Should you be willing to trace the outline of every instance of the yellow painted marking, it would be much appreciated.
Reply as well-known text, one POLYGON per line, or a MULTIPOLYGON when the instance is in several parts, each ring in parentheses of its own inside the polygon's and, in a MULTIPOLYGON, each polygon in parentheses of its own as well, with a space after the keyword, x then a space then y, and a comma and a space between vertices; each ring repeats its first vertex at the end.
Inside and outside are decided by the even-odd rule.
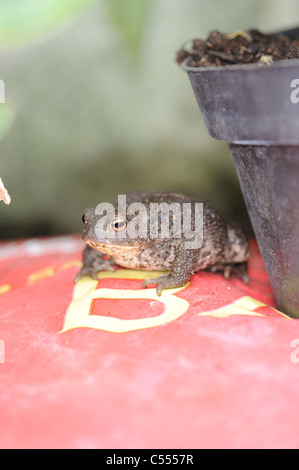
POLYGON ((9 291, 11 290, 11 285, 9 284, 2 284, 4 285, 0 286, 0 295, 4 294, 9 291))
MULTIPOLYGON (((249 296, 245 296, 223 307, 213 310, 205 312, 199 313, 198 316, 210 316, 214 317, 223 318, 228 317, 234 315, 242 315, 253 316, 268 317, 260 313, 253 311, 259 307, 268 307, 267 305, 260 301, 249 296)), ((277 310, 273 308, 279 314, 288 319, 289 317, 277 310)))
POLYGON ((49 267, 44 268, 29 275, 28 279, 27 284, 30 285, 38 281, 47 277, 53 276, 55 273, 55 269, 53 266, 49 266, 49 267))
POLYGON ((60 266, 57 270, 57 272, 60 272, 64 270, 74 266, 81 268, 83 263, 79 260, 69 260, 60 266))
MULTIPOLYGON (((185 300, 179 297, 172 295, 184 289, 188 285, 175 289, 168 289, 163 291, 160 297, 156 295, 156 289, 141 289, 137 290, 125 289, 101 288, 97 289, 98 281, 94 280, 89 277, 83 277, 75 284, 73 295, 73 299, 67 311, 63 327, 60 333, 77 328, 89 328, 117 333, 122 333, 156 327, 173 321, 185 314, 189 307, 189 303, 185 300), (93 299, 145 299, 158 301, 164 304, 165 308, 163 313, 155 317, 134 319, 122 319, 111 316, 97 315, 90 315, 90 309, 93 299)), ((223 318, 233 315, 241 315, 265 317, 265 315, 254 311, 256 308, 267 305, 249 296, 245 296, 221 308, 205 312, 199 313, 198 316, 209 316, 223 318)), ((108 278, 131 279, 144 279, 157 277, 161 273, 121 269, 113 272, 106 271, 98 273, 98 279, 108 278)), ((275 310, 285 318, 289 318, 281 312, 275 310)))
MULTIPOLYGON (((63 328, 60 333, 67 331, 74 328, 85 327, 117 333, 122 333, 136 330, 156 327, 175 320, 181 316, 188 310, 189 304, 186 300, 174 296, 173 294, 182 290, 185 286, 175 289, 164 290, 160 297, 156 295, 156 289, 139 289, 141 290, 96 288, 98 281, 85 277, 78 281, 75 286, 73 299, 68 309, 63 328), (163 313, 157 316, 149 318, 131 319, 122 319, 109 316, 93 315, 89 315, 90 307, 93 299, 100 299, 98 298, 113 299, 142 299, 155 300, 161 302, 165 305, 165 309, 163 313)), ((98 278, 114 278, 143 279, 155 277, 161 273, 127 270, 118 270, 114 272, 100 272, 98 278)))

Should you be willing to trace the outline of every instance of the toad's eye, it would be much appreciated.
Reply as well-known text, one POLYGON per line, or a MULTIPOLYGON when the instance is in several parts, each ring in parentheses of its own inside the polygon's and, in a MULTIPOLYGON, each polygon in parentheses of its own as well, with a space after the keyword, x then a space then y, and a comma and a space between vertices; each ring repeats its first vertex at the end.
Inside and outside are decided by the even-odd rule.
POLYGON ((82 216, 82 221, 85 226, 86 223, 86 217, 84 213, 82 216))
POLYGON ((122 231, 126 228, 127 224, 127 221, 125 219, 121 218, 116 218, 112 223, 112 228, 117 232, 122 231))

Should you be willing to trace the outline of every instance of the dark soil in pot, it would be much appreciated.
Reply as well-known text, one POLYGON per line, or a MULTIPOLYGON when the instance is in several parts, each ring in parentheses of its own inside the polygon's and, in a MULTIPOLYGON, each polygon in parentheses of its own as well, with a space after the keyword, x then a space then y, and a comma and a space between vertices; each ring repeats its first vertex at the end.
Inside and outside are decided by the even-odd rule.
POLYGON ((206 40, 198 39, 194 39, 191 44, 184 47, 177 53, 176 61, 180 64, 184 61, 190 67, 206 67, 223 66, 235 64, 250 64, 254 63, 261 64, 269 64, 277 60, 292 59, 299 58, 299 40, 290 38, 283 34, 264 34, 256 30, 251 30, 247 32, 243 31, 237 31, 231 34, 224 34, 217 31, 212 31, 206 40))

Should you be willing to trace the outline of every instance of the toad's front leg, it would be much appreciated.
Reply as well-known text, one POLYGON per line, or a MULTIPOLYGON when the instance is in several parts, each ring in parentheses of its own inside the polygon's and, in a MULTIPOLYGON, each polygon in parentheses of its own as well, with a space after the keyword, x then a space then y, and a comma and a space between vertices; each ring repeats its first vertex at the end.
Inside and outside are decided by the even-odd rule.
POLYGON ((157 286, 156 289, 157 295, 160 296, 164 288, 176 288, 184 286, 190 279, 195 269, 197 262, 199 254, 199 250, 194 249, 190 249, 186 250, 182 249, 178 251, 178 252, 175 260, 169 273, 160 275, 156 278, 147 279, 143 281, 142 286, 146 287, 150 284, 154 284, 157 286))
POLYGON ((113 260, 105 255, 101 252, 89 246, 86 246, 83 255, 83 265, 81 269, 74 279, 74 282, 77 282, 80 278, 85 276, 89 276, 97 281, 97 273, 101 271, 115 271, 113 260))

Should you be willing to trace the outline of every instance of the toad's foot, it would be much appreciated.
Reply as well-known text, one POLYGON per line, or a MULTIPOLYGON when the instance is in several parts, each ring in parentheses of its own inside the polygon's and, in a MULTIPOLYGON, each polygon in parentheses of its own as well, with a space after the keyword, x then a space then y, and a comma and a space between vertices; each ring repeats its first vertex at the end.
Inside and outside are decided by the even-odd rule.
POLYGON ((104 254, 88 246, 84 249, 83 258, 83 265, 81 269, 74 279, 75 284, 81 277, 88 276, 96 280, 98 279, 97 274, 102 271, 114 271, 115 269, 113 260, 111 258, 107 258, 104 254))
POLYGON ((160 296, 164 288, 174 288, 183 287, 190 279, 194 271, 198 257, 198 250, 194 249, 187 250, 183 249, 178 252, 170 273, 166 274, 162 274, 155 279, 147 279, 142 283, 143 287, 147 287, 148 284, 156 284, 156 291, 158 296, 160 296))
POLYGON ((162 290, 166 288, 176 288, 184 286, 188 280, 184 282, 183 282, 179 280, 174 276, 170 273, 171 274, 163 274, 157 277, 158 278, 153 278, 147 279, 143 281, 142 285, 145 289, 149 284, 153 284, 157 286, 156 288, 156 292, 158 296, 161 296, 162 290))
POLYGON ((249 284, 249 279, 247 267, 247 262, 243 262, 245 263, 239 263, 223 265, 215 265, 210 268, 209 269, 210 272, 215 273, 219 271, 222 271, 224 279, 229 279, 234 272, 238 277, 242 279, 245 284, 249 284))
POLYGON ((115 269, 111 264, 111 263, 106 262, 108 263, 102 263, 101 266, 97 267, 93 266, 83 266, 77 275, 75 276, 74 281, 75 283, 80 279, 83 277, 88 276, 95 280, 98 280, 97 274, 102 271, 115 271, 115 269))

